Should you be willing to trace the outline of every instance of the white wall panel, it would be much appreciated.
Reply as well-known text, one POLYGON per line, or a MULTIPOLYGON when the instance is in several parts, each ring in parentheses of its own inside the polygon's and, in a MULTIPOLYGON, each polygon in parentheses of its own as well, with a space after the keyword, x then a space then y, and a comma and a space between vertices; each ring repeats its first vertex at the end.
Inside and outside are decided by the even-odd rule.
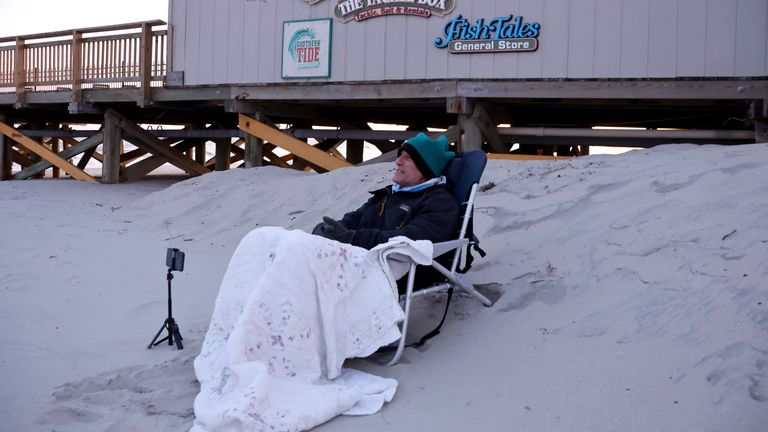
MULTIPOLYGON (((281 53, 283 41, 282 38, 282 21, 274 25, 277 33, 275 45, 276 45, 276 49, 274 63, 277 69, 276 76, 279 77, 282 75, 282 60, 281 53)), ((290 20, 299 19, 305 19, 305 17, 297 17, 297 8, 295 6, 296 2, 278 2, 276 13, 276 17, 295 17, 290 20)), ((300 9, 304 12, 304 7, 300 9)))
MULTIPOLYGON (((392 16, 381 21, 385 23, 385 43, 381 44, 384 54, 384 79, 388 80, 401 79, 406 76, 406 63, 405 59, 407 50, 407 28, 405 16, 392 16)), ((417 44, 422 41, 413 41, 417 44)), ((378 50, 379 46, 374 48, 378 50)))
POLYGON ((184 72, 186 85, 279 83, 287 81, 281 78, 282 25, 284 21, 325 18, 333 18, 333 46, 331 56, 331 77, 307 79, 313 81, 366 81, 426 79, 611 78, 739 77, 768 75, 768 0, 458 0, 455 10, 445 17, 388 16, 361 21, 340 22, 333 16, 337 0, 325 0, 311 7, 303 0, 171 0, 169 18, 173 33, 173 70, 184 72), (539 50, 532 52, 481 54, 453 54, 434 46, 434 39, 443 35, 445 25, 460 13, 474 25, 479 18, 487 23, 494 18, 508 15, 523 16, 525 22, 540 22, 539 50))
MULTIPOLYGON (((365 80, 383 80, 385 76, 385 54, 384 47, 386 31, 386 19, 370 19, 365 25, 365 29, 366 47, 364 52, 365 80)), ((362 23, 350 22, 342 25, 359 25, 362 23)))
POLYGON ((347 46, 346 52, 341 52, 335 49, 332 55, 340 57, 344 63, 344 73, 343 78, 349 81, 361 81, 365 79, 365 58, 368 45, 365 26, 344 25, 336 20, 333 24, 334 29, 334 38, 345 33, 347 46))
MULTIPOLYGON (((519 64, 518 60, 522 57, 518 55, 511 55, 499 56, 494 55, 490 56, 473 56, 475 58, 481 58, 491 64, 492 78, 505 78, 512 77, 516 78, 520 76, 519 64)), ((485 15, 487 17, 498 17, 511 15, 522 16, 525 20, 530 19, 522 11, 520 5, 520 0, 496 0, 494 7, 489 14, 485 15)), ((525 53, 528 58, 531 53, 525 53)))
POLYGON ((623 0, 622 11, 621 58, 620 77, 626 77, 647 76, 648 69, 649 17, 650 5, 648 0, 623 0))
POLYGON ((735 67, 736 19, 736 9, 737 3, 732 0, 709 0, 707 7, 705 76, 729 76, 733 75, 735 67))
POLYGON ((259 31, 258 42, 259 63, 258 64, 258 80, 261 82, 273 80, 275 76, 279 77, 281 73, 281 65, 280 67, 282 36, 282 19, 278 19, 277 14, 277 1, 267 1, 263 2, 253 2, 260 3, 260 12, 258 18, 259 31))
MULTIPOLYGON (((442 74, 442 77, 461 79, 470 77, 470 58, 465 54, 448 54, 448 49, 447 47, 440 50, 442 54, 447 56, 448 60, 447 67, 447 71, 442 74)), ((473 13, 473 3, 464 3, 459 8, 458 4, 454 15, 461 14, 474 25, 476 18, 473 13)), ((442 27, 438 36, 443 36, 444 33, 442 27)))
POLYGON ((647 77, 670 77, 676 75, 677 63, 677 52, 676 48, 678 0, 650 0, 649 19, 648 68, 647 77))
MULTIPOLYGON (((568 77, 568 54, 570 30, 570 0, 541 0, 544 5, 544 11, 540 21, 547 24, 548 32, 542 29, 542 33, 539 38, 540 48, 543 58, 542 78, 555 78, 568 77)), ((535 21, 535 16, 530 18, 535 21)))
MULTIPOLYGON (((184 45, 185 58, 185 63, 176 65, 177 70, 184 71, 184 83, 200 83, 199 68, 198 62, 200 55, 200 16, 201 12, 200 4, 200 0, 186 0, 187 8, 186 20, 183 22, 186 27, 186 39, 184 45)), ((181 3, 183 0, 178 0, 174 3, 181 3)))
POLYGON ((426 70, 427 78, 432 79, 437 79, 447 77, 448 63, 449 56, 446 52, 446 49, 439 49, 434 46, 434 39, 443 35, 443 29, 447 20, 433 19, 428 19, 426 23, 427 31, 427 40, 424 46, 426 62, 426 70))
POLYGON ((247 49, 244 37, 245 11, 245 5, 241 2, 229 2, 227 27, 223 28, 217 28, 218 31, 226 34, 226 45, 222 46, 217 45, 217 49, 226 52, 226 82, 239 83, 244 83, 244 54, 247 49))
POLYGON ((183 0, 169 0, 169 27, 171 30, 169 38, 172 48, 169 54, 169 70, 173 71, 182 70, 174 65, 176 64, 180 66, 185 64, 185 43, 187 40, 186 31, 187 27, 186 22, 187 18, 186 9, 187 2, 183 0))
MULTIPOLYGON (((542 46, 542 39, 540 36, 539 41, 539 47, 537 51, 514 56, 517 56, 517 78, 537 78, 542 76, 543 66, 543 58, 545 50, 542 46)), ((528 21, 541 23, 541 31, 543 35, 549 32, 556 32, 559 30, 542 19, 544 15, 544 5, 541 0, 520 0, 519 15, 521 15, 528 21)), ((506 55, 496 57, 507 57, 506 55)))
MULTIPOLYGON (((350 31, 354 28, 349 26, 338 26, 338 22, 332 22, 332 41, 333 49, 331 55, 331 73, 334 78, 343 81, 347 81, 351 80, 346 62, 347 58, 355 56, 355 52, 359 52, 363 49, 361 42, 350 36, 350 31)), ((318 11, 312 11, 315 19, 323 18, 325 16, 319 16, 318 11)), ((278 12, 278 16, 285 16, 283 15, 278 12)), ((319 11, 325 12, 321 8, 319 11)))
MULTIPOLYGON (((469 76, 494 77, 494 55, 462 55, 464 61, 469 62, 469 76)), ((486 23, 492 18, 498 16, 496 13, 496 2, 492 0, 482 2, 473 2, 471 5, 471 17, 473 21, 484 19, 486 23)), ((502 12, 498 15, 507 15, 510 13, 517 15, 517 11, 511 11, 502 12)))
POLYGON ((679 0, 678 7, 677 70, 678 76, 704 76, 706 47, 706 0, 679 0))
POLYGON ((211 65, 213 80, 215 82, 220 82, 223 80, 233 81, 233 75, 228 73, 228 48, 231 44, 228 38, 230 26, 229 17, 229 7, 236 8, 236 4, 228 2, 222 2, 215 5, 213 9, 213 25, 211 29, 212 48, 212 60, 211 65))
POLYGON ((595 77, 599 78, 608 77, 616 77, 620 75, 621 61, 621 34, 622 10, 622 3, 614 0, 596 0, 595 39, 595 55, 594 59, 595 69, 595 77))
POLYGON ((214 55, 214 33, 215 19, 214 10, 215 6, 214 2, 206 1, 200 1, 200 7, 201 11, 198 19, 199 25, 199 48, 197 68, 199 75, 199 79, 204 82, 215 82, 213 73, 214 55))
MULTIPOLYGON (((260 62, 259 41, 260 34, 258 24, 257 26, 261 2, 245 2, 244 7, 244 16, 242 50, 240 54, 243 60, 242 83, 255 83, 259 82, 257 78, 258 66, 260 62)), ((280 58, 271 59, 271 61, 280 62, 280 58)), ((266 82, 278 80, 279 75, 271 80, 266 82)), ((199 83, 203 85, 209 83, 199 83)))
POLYGON ((571 8, 570 19, 568 27, 569 31, 568 46, 568 77, 575 78, 591 77, 594 75, 595 51, 595 23, 596 17, 595 4, 595 0, 570 0, 571 8))
POLYGON ((765 50, 754 49, 755 41, 768 41, 768 1, 760 0, 737 0, 737 21, 738 25, 736 29, 735 64, 734 72, 736 76, 745 76, 765 74, 768 54, 768 42, 765 50))

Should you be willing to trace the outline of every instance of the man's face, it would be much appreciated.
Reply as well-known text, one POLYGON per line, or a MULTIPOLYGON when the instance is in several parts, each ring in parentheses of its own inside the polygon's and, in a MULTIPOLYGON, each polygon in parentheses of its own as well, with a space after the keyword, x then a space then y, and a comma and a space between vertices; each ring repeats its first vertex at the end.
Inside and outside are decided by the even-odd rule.
POLYGON ((395 171, 392 180, 395 183, 403 187, 415 186, 426 181, 426 179, 419 170, 410 156, 407 151, 402 151, 400 155, 395 162, 395 171))

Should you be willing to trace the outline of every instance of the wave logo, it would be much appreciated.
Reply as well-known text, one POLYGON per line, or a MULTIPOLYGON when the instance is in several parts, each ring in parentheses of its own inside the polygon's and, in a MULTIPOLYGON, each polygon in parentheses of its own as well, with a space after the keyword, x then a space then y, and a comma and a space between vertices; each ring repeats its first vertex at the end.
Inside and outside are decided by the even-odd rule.
POLYGON ((322 45, 322 41, 316 38, 314 30, 310 28, 300 28, 291 35, 288 46, 288 51, 298 68, 318 68, 320 65, 320 54, 322 45))

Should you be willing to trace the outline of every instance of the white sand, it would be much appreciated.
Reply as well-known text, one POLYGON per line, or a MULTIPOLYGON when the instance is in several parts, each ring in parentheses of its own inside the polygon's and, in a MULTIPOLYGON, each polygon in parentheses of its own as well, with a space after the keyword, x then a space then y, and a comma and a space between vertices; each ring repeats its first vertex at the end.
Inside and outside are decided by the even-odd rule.
MULTIPOLYGON (((502 295, 492 308, 484 308, 465 296, 454 301, 442 333, 420 350, 408 349, 400 365, 388 369, 371 360, 353 360, 355 367, 400 380, 397 396, 378 414, 365 417, 339 417, 317 428, 322 431, 434 430, 449 431, 767 431, 768 408, 768 144, 727 147, 675 145, 611 156, 588 156, 567 161, 525 162, 491 161, 482 182, 496 185, 477 196, 476 231, 488 256, 477 259, 473 279, 502 295)), ((270 224, 308 230, 326 214, 337 218, 366 199, 367 191, 389 183, 390 165, 382 164, 319 175, 269 168, 214 173, 175 184, 161 180, 106 186, 61 179, 0 182, 0 431, 139 431, 188 429, 193 419, 192 402, 198 390, 191 363, 198 353, 226 265, 241 236, 253 228, 270 224), (185 339, 182 352, 163 344, 149 351, 146 347, 166 317, 165 248, 175 246, 186 252, 186 270, 175 274, 173 312, 185 339)), ((425 298, 419 306, 426 320, 440 317, 442 300, 425 298)))

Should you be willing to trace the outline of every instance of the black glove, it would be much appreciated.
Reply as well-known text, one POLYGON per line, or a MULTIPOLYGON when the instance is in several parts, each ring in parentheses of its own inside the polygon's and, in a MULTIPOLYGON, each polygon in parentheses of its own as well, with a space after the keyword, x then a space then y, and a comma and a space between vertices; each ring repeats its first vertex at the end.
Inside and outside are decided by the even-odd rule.
POLYGON ((339 222, 329 217, 325 216, 323 218, 323 223, 318 224, 313 230, 312 233, 326 238, 344 243, 351 243, 355 233, 355 230, 349 230, 339 222))

